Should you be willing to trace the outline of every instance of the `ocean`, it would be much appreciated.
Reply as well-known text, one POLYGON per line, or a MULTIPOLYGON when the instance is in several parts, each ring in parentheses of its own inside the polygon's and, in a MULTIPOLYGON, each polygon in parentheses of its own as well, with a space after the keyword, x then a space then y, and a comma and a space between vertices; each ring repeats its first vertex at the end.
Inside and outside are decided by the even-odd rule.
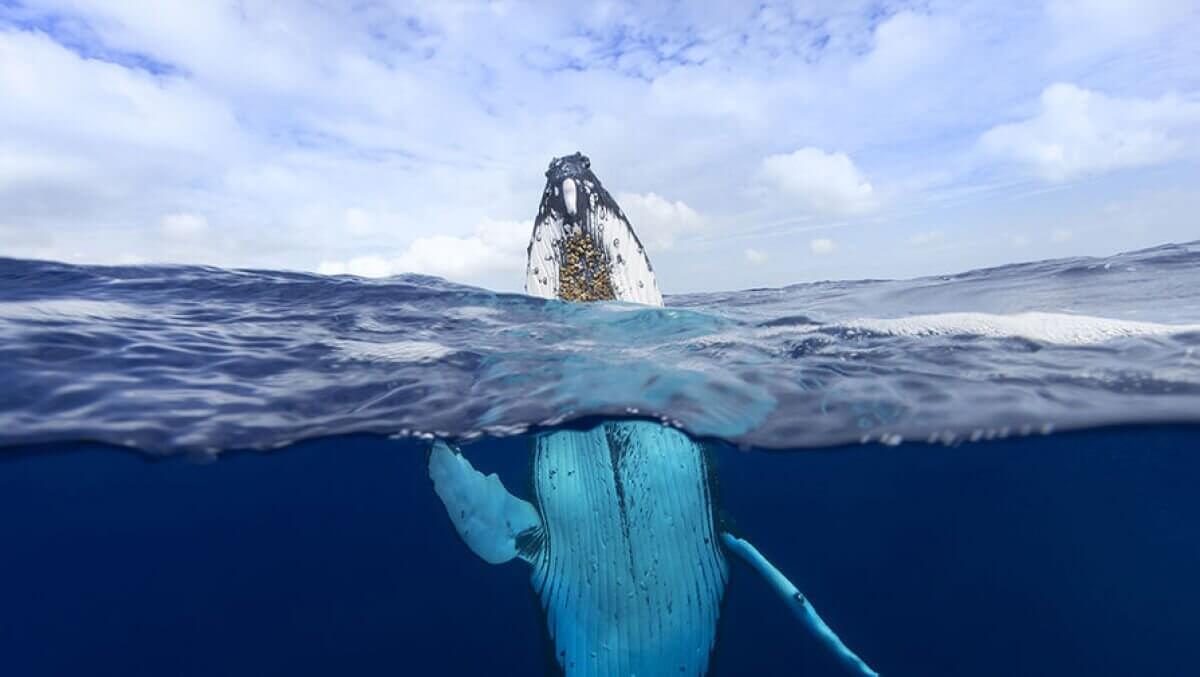
MULTIPOLYGON (((453 441, 479 470, 497 473, 512 492, 527 496, 530 436, 633 417, 679 428, 709 448, 722 518, 784 570, 849 646, 883 675, 1191 675, 1198 669, 1200 538, 1200 242, 1112 256, 1043 261, 920 279, 823 282, 722 293, 668 295, 665 308, 542 300, 409 275, 380 280, 186 266, 108 267, 0 259, 0 640, 0 675, 553 675, 551 649, 525 564, 487 565, 464 547, 431 485, 425 463, 432 438, 453 441)), ((711 675, 847 675, 753 572, 732 559, 711 675)))

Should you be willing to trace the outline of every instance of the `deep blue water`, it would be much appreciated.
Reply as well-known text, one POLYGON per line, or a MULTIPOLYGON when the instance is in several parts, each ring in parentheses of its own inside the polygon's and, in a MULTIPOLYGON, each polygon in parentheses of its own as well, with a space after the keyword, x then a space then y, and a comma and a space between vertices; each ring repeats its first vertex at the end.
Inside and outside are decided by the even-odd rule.
MULTIPOLYGON (((429 434, 461 441, 470 460, 522 494, 528 470, 528 434, 561 425, 587 426, 606 416, 644 416, 683 427, 713 447, 723 514, 793 579, 845 641, 884 675, 1183 675, 1196 673, 1200 554, 1200 247, 1192 243, 1099 259, 1049 261, 919 280, 818 283, 780 289, 667 297, 667 309, 545 301, 413 277, 374 281, 287 273, 184 267, 92 267, 0 259, 0 594, 0 675, 543 674, 548 649, 524 564, 486 565, 460 543, 424 471, 429 434)), ((712 674, 837 675, 839 670, 754 575, 734 561, 712 674)))
MULTIPOLYGON (((0 655, 6 675, 113 675, 542 674, 545 652, 539 613, 522 563, 489 567, 461 544, 424 474, 424 452, 415 442, 358 436, 308 441, 280 452, 235 454, 206 465, 182 458, 158 460, 92 445, 30 450, 0 462, 0 544, 0 655)), ((793 578, 844 639, 884 675, 1189 675, 1200 662, 1195 610, 1200 607, 1200 491, 1200 429, 1177 426, 1108 429, 952 447, 910 444, 784 454, 744 453, 725 446, 717 454, 723 504, 740 529, 793 578)), ((844 675, 747 568, 734 562, 715 661, 718 675, 844 675)), ((471 459, 519 488, 525 463, 523 439, 468 446, 471 459)))

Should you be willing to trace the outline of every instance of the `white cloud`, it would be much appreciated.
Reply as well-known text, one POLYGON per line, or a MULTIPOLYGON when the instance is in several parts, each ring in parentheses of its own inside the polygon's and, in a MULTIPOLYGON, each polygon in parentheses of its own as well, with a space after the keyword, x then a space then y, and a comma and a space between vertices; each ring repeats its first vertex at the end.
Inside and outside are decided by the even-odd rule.
MULTIPOLYGON (((234 117, 225 103, 183 78, 159 78, 148 73, 96 59, 86 59, 42 34, 0 30, 0 88, 6 104, 0 109, 0 119, 6 140, 12 141, 16 132, 43 133, 42 143, 55 143, 65 150, 69 140, 88 145, 95 139, 104 139, 107 144, 198 156, 215 147, 236 141, 238 134, 234 117), (86 125, 79 116, 86 110, 86 125)), ((73 149, 86 153, 94 148, 73 149)))
POLYGON ((835 244, 833 240, 826 238, 817 238, 811 240, 809 244, 811 252, 816 255, 826 255, 832 253, 835 248, 835 244))
POLYGON ((744 249, 744 257, 749 263, 756 264, 761 264, 768 260, 768 254, 758 249, 750 248, 744 249))
POLYGON ((699 213, 681 201, 670 201, 652 192, 646 194, 620 193, 615 197, 642 242, 653 250, 669 249, 679 235, 698 230, 703 227, 703 220, 699 213))
POLYGON ((324 261, 319 264, 317 270, 320 274, 329 275, 341 275, 348 274, 362 277, 375 278, 387 277, 405 271, 399 271, 392 261, 380 256, 370 255, 351 258, 346 261, 324 261))
POLYGON ((750 79, 731 80, 725 77, 715 77, 708 71, 695 66, 670 70, 650 84, 651 100, 658 112, 681 117, 709 117, 732 120, 748 124, 761 123, 764 119, 769 89, 760 87, 750 79))
POLYGON ((789 154, 771 155, 764 159, 761 166, 761 174, 764 180, 780 191, 796 198, 809 209, 827 214, 846 215, 868 212, 875 207, 875 193, 873 188, 846 154, 828 152, 812 147, 806 147, 789 154))
POLYGON ((1086 175, 1126 168, 1160 164, 1173 158, 1184 146, 1179 130, 1200 123, 1200 103, 1185 101, 1170 95, 1155 100, 1116 98, 1068 84, 1059 83, 1048 87, 1042 92, 1038 114, 1024 121, 996 126, 981 135, 981 145, 989 153, 1014 160, 1027 166, 1037 175, 1052 181, 1062 181, 1086 175))
POLYGON ((366 277, 383 277, 405 273, 417 273, 435 275, 458 281, 477 282, 487 278, 494 273, 506 273, 515 281, 525 265, 526 249, 532 228, 531 224, 524 222, 486 221, 477 226, 473 234, 465 237, 438 235, 418 238, 397 256, 365 255, 345 260, 322 261, 317 270, 323 274, 351 274, 366 277))
POLYGON ((524 269, 526 261, 526 251, 532 230, 532 224, 520 222, 487 221, 478 226, 472 236, 464 238, 446 236, 418 237, 396 261, 395 266, 400 272, 417 272, 437 275, 455 279, 471 279, 483 273, 498 271, 519 271, 524 269))
POLYGON ((851 72, 852 79, 862 84, 873 86, 889 86, 896 85, 919 70, 942 62, 945 56, 955 45, 959 38, 959 28, 956 22, 949 17, 900 12, 879 25, 874 34, 875 44, 873 49, 851 72))
POLYGON ((155 204, 164 194, 167 185, 213 171, 212 153, 235 155, 252 145, 241 133, 227 103, 186 79, 161 77, 97 59, 84 58, 44 34, 6 30, 0 22, 0 165, 0 217, 33 225, 46 220, 68 220, 94 234, 101 225, 98 221, 153 223, 166 210, 155 204))
MULTIPOLYGON (((831 218, 887 210, 878 217, 878 241, 856 240, 855 257, 838 263, 838 275, 905 274, 995 263, 998 235, 958 240, 953 257, 934 245, 895 258, 883 244, 954 221, 964 233, 993 226, 994 202, 1025 184, 1014 179, 1032 171, 1070 177, 1081 170, 1068 162, 1039 162, 1020 144, 987 154, 962 140, 1016 119, 1028 147, 1055 136, 1034 125, 1042 116, 1026 108, 1046 84, 1061 80, 1104 90, 1111 101, 1153 103, 1156 113, 1099 119, 1139 161, 1187 159, 1197 93, 1189 52, 1200 18, 1175 0, 1054 1, 1045 9, 974 0, 896 12, 869 0, 805 3, 674 3, 670 8, 618 0, 582 11, 577 6, 520 3, 235 3, 230 1, 170 4, 103 0, 0 1, 0 254, 96 262, 171 261, 265 268, 326 269, 382 275, 411 269, 509 289, 520 285, 527 231, 503 244, 470 224, 520 222, 533 214, 551 156, 583 150, 609 188, 627 191, 620 197, 665 278, 664 284, 680 290, 762 284, 766 266, 723 266, 753 244, 778 259, 773 250, 750 240, 736 248, 689 247, 677 243, 754 237, 757 224, 770 224, 773 245, 805 251, 813 228, 829 228, 831 218), (206 226, 168 225, 165 215, 193 215, 206 226)), ((1161 209, 1136 230, 1091 229, 1055 253, 1097 252, 1184 238, 1186 211, 1161 209)), ((1177 187, 1195 178, 1195 165, 1179 162, 1155 175, 1177 187)), ((1131 186, 1107 187, 1104 198, 1147 206, 1131 186)), ((1097 163, 1088 141, 1068 136, 1065 150, 1082 146, 1086 168, 1097 163)), ((1021 224, 1045 240, 1052 226, 1021 224)), ((1081 223, 1077 205, 1062 215, 1081 223)))

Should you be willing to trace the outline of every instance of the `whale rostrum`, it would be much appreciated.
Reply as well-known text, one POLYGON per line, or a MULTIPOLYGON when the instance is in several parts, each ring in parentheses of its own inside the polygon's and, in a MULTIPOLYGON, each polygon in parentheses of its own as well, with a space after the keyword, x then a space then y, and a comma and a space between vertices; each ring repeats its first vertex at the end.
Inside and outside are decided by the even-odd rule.
MULTIPOLYGON (((519 558, 531 564, 531 581, 542 608, 558 668, 568 677, 701 676, 707 674, 728 577, 727 553, 734 553, 765 579, 807 628, 856 674, 876 674, 838 639, 797 588, 749 542, 721 530, 707 451, 679 430, 646 421, 609 421, 587 431, 567 430, 539 434, 533 438, 531 471, 532 503, 511 495, 496 476, 478 473, 458 450, 440 440, 433 443, 428 468, 435 489, 462 540, 483 560, 495 565, 519 558)), ((662 306, 662 296, 645 250, 619 207, 591 170, 589 158, 579 153, 552 160, 528 251, 526 290, 531 295, 577 302, 616 301, 662 306)))

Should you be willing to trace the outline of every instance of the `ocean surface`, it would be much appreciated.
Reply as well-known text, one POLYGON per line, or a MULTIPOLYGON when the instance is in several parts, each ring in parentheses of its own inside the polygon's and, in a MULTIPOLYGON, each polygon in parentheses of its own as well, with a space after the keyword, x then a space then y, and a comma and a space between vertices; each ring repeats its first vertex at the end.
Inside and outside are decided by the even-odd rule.
MULTIPOLYGON (((530 435, 565 427, 587 428, 610 418, 645 418, 680 428, 711 447, 723 517, 789 575, 846 643, 883 675, 1188 675, 1200 673, 1200 490, 1200 242, 1112 256, 1044 261, 914 280, 821 282, 774 289, 667 296, 665 308, 549 301, 408 275, 383 280, 180 266, 102 267, 0 258, 0 675, 542 675, 551 661, 542 621, 523 563, 488 566, 461 544, 424 469, 430 438, 457 442, 471 462, 527 496, 530 435)), ((734 561, 713 662, 713 675, 845 675, 753 573, 734 561)))

